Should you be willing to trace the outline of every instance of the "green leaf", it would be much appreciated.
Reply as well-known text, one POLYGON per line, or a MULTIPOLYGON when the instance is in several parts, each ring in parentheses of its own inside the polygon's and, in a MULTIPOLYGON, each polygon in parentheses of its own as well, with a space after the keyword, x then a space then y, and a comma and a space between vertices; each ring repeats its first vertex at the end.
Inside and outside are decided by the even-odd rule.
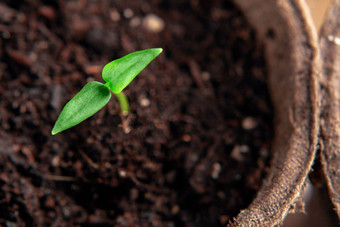
POLYGON ((54 135, 58 133, 74 126, 78 124, 93 115, 103 107, 107 104, 110 99, 111 95, 109 88, 100 82, 93 81, 86 84, 79 93, 78 93, 66 104, 58 118, 51 133, 54 135))
POLYGON ((152 49, 149 49, 135 52, 127 55, 119 59, 113 61, 109 63, 103 68, 102 75, 103 78, 107 83, 113 93, 117 94, 121 92, 143 69, 155 58, 162 52, 162 48, 156 48, 152 49))

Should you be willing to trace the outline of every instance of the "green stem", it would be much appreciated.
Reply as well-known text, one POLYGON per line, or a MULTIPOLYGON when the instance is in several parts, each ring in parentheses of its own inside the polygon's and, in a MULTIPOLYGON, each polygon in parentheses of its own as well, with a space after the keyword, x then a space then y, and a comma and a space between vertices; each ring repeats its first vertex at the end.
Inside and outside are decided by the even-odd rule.
POLYGON ((123 92, 122 90, 120 93, 116 94, 115 95, 118 100, 118 101, 120 105, 122 114, 125 116, 127 116, 128 115, 130 111, 129 104, 128 100, 126 96, 123 92))

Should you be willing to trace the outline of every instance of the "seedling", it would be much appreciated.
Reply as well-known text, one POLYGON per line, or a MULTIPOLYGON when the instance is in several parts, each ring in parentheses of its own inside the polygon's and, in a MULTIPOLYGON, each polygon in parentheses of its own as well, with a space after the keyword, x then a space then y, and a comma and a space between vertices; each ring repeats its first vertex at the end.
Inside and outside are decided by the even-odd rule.
POLYGON ((52 130, 51 134, 54 135, 72 127, 80 123, 93 115, 107 104, 111 97, 111 92, 115 94, 119 102, 121 109, 123 115, 127 115, 130 111, 128 100, 122 90, 154 59, 162 52, 162 48, 155 48, 135 52, 113 61, 104 66, 102 73, 102 77, 106 83, 105 84, 95 81, 87 83, 65 106, 59 116, 52 130))

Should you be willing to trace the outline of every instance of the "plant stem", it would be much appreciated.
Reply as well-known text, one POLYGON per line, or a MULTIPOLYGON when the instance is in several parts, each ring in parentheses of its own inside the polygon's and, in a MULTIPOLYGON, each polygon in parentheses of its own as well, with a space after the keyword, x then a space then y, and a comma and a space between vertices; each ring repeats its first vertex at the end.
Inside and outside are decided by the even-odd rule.
POLYGON ((130 111, 129 104, 128 100, 126 96, 123 92, 122 90, 120 93, 116 94, 115 95, 118 100, 118 101, 120 105, 122 114, 125 116, 127 116, 128 115, 130 111))

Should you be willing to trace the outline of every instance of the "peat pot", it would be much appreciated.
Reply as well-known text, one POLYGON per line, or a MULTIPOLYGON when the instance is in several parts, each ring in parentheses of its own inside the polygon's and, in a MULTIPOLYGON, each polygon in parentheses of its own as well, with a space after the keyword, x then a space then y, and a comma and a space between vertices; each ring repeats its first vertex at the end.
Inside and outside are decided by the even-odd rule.
POLYGON ((324 172, 327 182, 330 196, 339 218, 340 187, 339 156, 340 135, 339 126, 340 112, 339 108, 340 100, 339 92, 340 88, 339 73, 340 51, 340 16, 340 1, 334 1, 329 11, 321 31, 319 41, 316 29, 305 1, 297 0, 278 1, 256 0, 252 1, 244 0, 234 0, 258 34, 258 38, 265 45, 265 52, 268 69, 268 85, 275 112, 275 136, 272 146, 273 158, 271 164, 270 171, 256 197, 246 209, 241 211, 229 226, 274 226, 281 223, 289 212, 302 211, 303 203, 300 198, 305 189, 307 177, 319 148, 324 172))

